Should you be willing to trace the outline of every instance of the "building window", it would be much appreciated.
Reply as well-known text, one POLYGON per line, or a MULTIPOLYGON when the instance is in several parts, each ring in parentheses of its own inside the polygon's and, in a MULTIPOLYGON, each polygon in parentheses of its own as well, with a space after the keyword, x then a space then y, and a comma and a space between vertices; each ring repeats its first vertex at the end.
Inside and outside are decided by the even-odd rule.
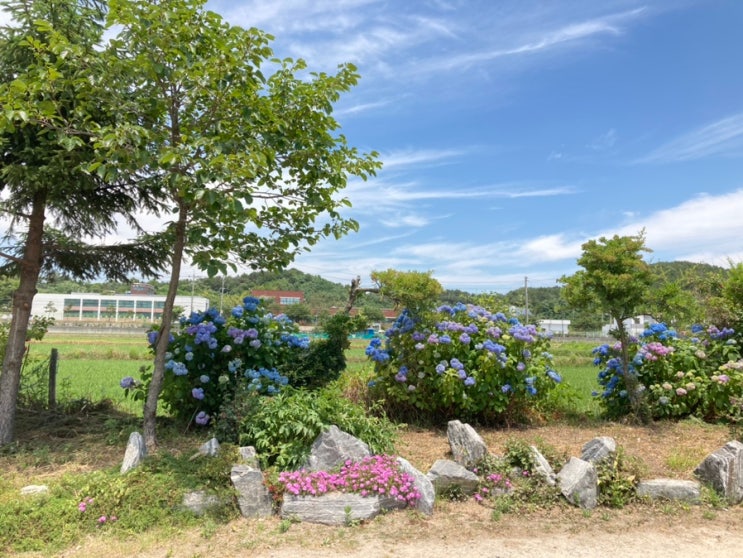
POLYGON ((280 297, 279 301, 280 305, 290 305, 299 304, 301 301, 299 297, 280 297))

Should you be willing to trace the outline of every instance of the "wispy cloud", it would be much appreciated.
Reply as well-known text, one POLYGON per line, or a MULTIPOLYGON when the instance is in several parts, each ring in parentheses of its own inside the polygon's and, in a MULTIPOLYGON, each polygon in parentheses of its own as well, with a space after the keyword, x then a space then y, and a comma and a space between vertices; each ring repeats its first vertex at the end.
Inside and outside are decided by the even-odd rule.
POLYGON ((648 155, 635 161, 637 163, 667 163, 693 160, 713 156, 743 156, 743 113, 737 113, 707 125, 700 127, 669 142, 653 151, 648 155))
POLYGON ((407 167, 424 164, 428 165, 439 164, 444 164, 452 160, 463 155, 466 151, 453 149, 435 150, 404 150, 387 153, 381 155, 384 170, 395 168, 407 167))
POLYGON ((414 70, 418 73, 424 73, 448 71, 494 61, 498 59, 533 54, 554 49, 571 43, 576 44, 584 40, 601 35, 619 35, 623 30, 622 24, 641 15, 646 11, 643 7, 632 10, 575 23, 566 23, 556 29, 549 29, 541 31, 530 39, 516 39, 521 41, 510 45, 492 49, 486 49, 429 60, 427 64, 418 64, 414 70))
POLYGON ((417 181, 391 182, 379 178, 367 182, 355 181, 342 193, 351 201, 354 211, 376 216, 380 216, 380 222, 384 221, 386 212, 395 211, 402 213, 420 213, 422 202, 430 202, 456 200, 475 200, 512 199, 563 196, 575 194, 577 190, 571 186, 543 187, 513 183, 503 183, 479 188, 433 187, 429 185, 422 187, 417 181))
POLYGON ((408 214, 399 214, 395 216, 384 217, 380 219, 380 223, 385 226, 391 228, 399 228, 403 227, 408 228, 419 228, 424 227, 431 223, 432 219, 423 215, 415 213, 410 213, 408 214))
POLYGON ((613 128, 593 139, 587 146, 590 149, 594 151, 604 151, 610 149, 615 145, 618 138, 616 130, 613 128))
POLYGON ((389 98, 371 102, 357 104, 334 111, 334 116, 342 116, 355 115, 372 111, 392 105, 400 100, 404 96, 399 96, 395 98, 389 98))

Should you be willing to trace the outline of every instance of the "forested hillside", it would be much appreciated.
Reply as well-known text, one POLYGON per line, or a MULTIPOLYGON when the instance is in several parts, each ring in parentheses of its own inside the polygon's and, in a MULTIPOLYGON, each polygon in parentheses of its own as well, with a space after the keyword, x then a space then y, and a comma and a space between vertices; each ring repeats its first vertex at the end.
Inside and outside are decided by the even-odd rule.
MULTIPOLYGON (((326 314, 333 307, 344 307, 348 299, 348 291, 352 276, 347 284, 334 283, 316 275, 306 274, 294 268, 279 272, 257 272, 225 277, 182 279, 178 293, 185 295, 194 294, 208 298, 212 306, 230 308, 253 290, 283 290, 304 292, 306 303, 291 310, 296 319, 308 319, 326 314)), ((701 312, 720 291, 728 271, 722 267, 679 261, 675 262, 658 262, 650 265, 658 278, 644 312, 666 321, 690 319, 701 312)), ((561 286, 518 289, 505 293, 471 293, 459 290, 445 290, 440 297, 442 303, 470 302, 481 303, 498 310, 512 310, 523 315, 528 301, 529 321, 544 319, 570 319, 572 330, 596 330, 606 323, 606 317, 599 312, 576 311, 568 307, 561 296, 561 286)), ((39 284, 39 292, 94 292, 104 294, 129 293, 130 284, 106 282, 92 283, 74 282, 61 277, 39 284)), ((373 319, 379 319, 381 309, 391 307, 391 303, 372 293, 367 293, 355 304, 373 319)), ((16 281, 12 278, 2 278, 0 282, 0 309, 8 309, 16 281)), ((167 285, 163 282, 154 282, 157 294, 165 294, 167 285)))

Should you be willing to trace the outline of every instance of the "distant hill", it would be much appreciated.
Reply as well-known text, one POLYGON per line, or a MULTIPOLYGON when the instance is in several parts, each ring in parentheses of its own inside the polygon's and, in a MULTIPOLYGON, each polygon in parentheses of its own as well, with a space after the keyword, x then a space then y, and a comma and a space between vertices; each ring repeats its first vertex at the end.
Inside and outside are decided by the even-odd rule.
MULTIPOLYGON (((304 292, 306 303, 314 313, 325 311, 333 306, 342 307, 347 303, 349 284, 336 283, 293 268, 278 272, 261 271, 233 276, 181 280, 179 294, 189 294, 193 291, 210 299, 213 306, 219 305, 220 297, 231 297, 235 299, 253 290, 284 290, 304 292)), ((602 323, 603 317, 598 313, 578 315, 566 306, 560 295, 561 286, 528 288, 529 315, 531 319, 570 319, 588 329, 602 323)), ((676 282, 685 290, 700 292, 700 286, 725 277, 728 270, 718 266, 682 261, 656 262, 650 264, 662 282, 676 282)), ((443 291, 441 303, 471 302, 484 297, 489 299, 489 305, 500 310, 509 307, 524 308, 526 301, 524 289, 515 289, 505 294, 478 295, 460 290, 451 289, 443 291)), ((129 284, 104 282, 100 283, 80 283, 62 279, 39 286, 39 292, 80 292, 123 293, 129 291, 129 284)), ((379 309, 389 307, 389 302, 374 294, 366 294, 358 305, 379 309)), ((11 278, 0 282, 0 307, 8 304, 15 283, 11 278)), ((166 282, 152 282, 158 294, 164 294, 168 288, 166 282)))

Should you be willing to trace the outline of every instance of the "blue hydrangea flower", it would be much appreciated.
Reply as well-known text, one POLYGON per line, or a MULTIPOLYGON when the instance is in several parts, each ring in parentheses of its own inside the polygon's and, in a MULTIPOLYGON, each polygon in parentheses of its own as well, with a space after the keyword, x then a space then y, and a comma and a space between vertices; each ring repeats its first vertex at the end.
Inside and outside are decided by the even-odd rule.
POLYGON ((195 399, 199 400, 203 400, 205 396, 203 388, 199 387, 192 389, 192 395, 195 399))
POLYGON ((131 389, 135 387, 136 386, 136 382, 133 377, 129 376, 123 378, 120 382, 120 386, 124 389, 131 389))

